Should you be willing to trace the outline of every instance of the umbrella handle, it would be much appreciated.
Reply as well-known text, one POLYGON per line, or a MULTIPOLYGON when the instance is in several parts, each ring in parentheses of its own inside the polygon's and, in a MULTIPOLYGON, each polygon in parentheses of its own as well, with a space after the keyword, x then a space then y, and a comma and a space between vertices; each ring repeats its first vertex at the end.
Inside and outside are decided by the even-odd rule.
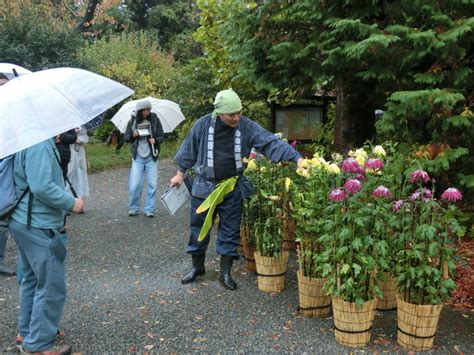
POLYGON ((158 152, 159 153, 157 149, 156 150, 153 144, 151 145, 153 156, 156 156, 154 157, 158 156, 158 152))

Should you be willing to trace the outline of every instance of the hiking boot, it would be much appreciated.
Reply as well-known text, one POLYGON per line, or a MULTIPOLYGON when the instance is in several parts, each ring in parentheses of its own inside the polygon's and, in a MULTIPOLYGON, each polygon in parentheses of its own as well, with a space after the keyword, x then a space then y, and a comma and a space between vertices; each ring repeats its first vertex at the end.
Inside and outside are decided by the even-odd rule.
POLYGON ((197 277, 205 274, 205 268, 204 264, 205 258, 205 254, 200 254, 196 255, 192 254, 192 268, 189 272, 185 274, 181 280, 181 284, 186 284, 194 281, 197 277))
POLYGON ((28 354, 41 355, 63 355, 70 354, 71 352, 71 347, 68 345, 63 344, 65 345, 57 345, 50 349, 45 351, 37 352, 30 351, 22 347, 20 351, 20 353, 28 354))
POLYGON ((16 274, 15 271, 14 271, 9 268, 2 262, 0 262, 0 275, 5 276, 14 276, 16 274))
POLYGON ((220 271, 219 280, 220 282, 226 289, 231 290, 236 290, 237 286, 236 282, 232 279, 230 272, 232 267, 234 256, 222 255, 220 261, 220 271))

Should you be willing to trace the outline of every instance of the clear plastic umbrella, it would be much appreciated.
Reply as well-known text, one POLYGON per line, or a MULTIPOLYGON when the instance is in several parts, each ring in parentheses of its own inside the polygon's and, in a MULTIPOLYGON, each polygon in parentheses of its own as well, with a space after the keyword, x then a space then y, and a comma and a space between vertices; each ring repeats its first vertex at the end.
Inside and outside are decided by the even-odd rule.
POLYGON ((135 111, 136 102, 143 100, 149 100, 152 105, 151 111, 157 115, 162 125, 164 133, 172 132, 185 118, 178 104, 169 100, 158 99, 151 97, 147 97, 143 99, 130 101, 124 104, 111 120, 123 134, 125 132, 127 125, 131 118, 131 114, 135 111))
POLYGON ((131 89, 117 82, 97 74, 85 70, 70 68, 59 68, 35 72, 31 74, 17 77, 0 87, 0 159, 4 157, 22 150, 40 142, 76 127, 83 125, 134 93, 131 89))
POLYGON ((29 74, 33 72, 27 69, 17 65, 9 63, 0 63, 0 72, 6 75, 9 80, 13 79, 15 76, 13 70, 14 68, 18 75, 20 75, 29 74))

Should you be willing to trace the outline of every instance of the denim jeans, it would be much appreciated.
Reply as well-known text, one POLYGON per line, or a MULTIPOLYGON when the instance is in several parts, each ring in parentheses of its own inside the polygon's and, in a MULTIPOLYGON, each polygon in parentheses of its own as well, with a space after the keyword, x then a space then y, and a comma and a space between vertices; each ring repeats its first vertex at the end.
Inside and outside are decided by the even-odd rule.
POLYGON ((157 189, 158 167, 157 161, 154 161, 151 156, 145 159, 138 156, 132 160, 132 166, 130 174, 129 189, 129 211, 140 211, 140 201, 144 176, 146 177, 146 192, 144 208, 144 213, 153 213, 155 208, 155 197, 157 189))
POLYGON ((20 288, 19 334, 24 337, 23 346, 26 350, 37 352, 49 350, 53 347, 56 339, 56 334, 63 311, 66 295, 64 260, 65 253, 59 255, 57 251, 58 233, 53 237, 52 230, 35 228, 27 229, 27 226, 14 220, 10 220, 10 229, 13 237, 20 251, 23 277, 20 288))
POLYGON ((7 219, 3 220, 0 220, 0 262, 1 264, 4 260, 6 244, 7 244, 7 240, 9 232, 9 228, 8 221, 7 219))
MULTIPOLYGON (((217 254, 231 256, 235 259, 239 258, 237 251, 240 241, 240 230, 242 207, 243 200, 242 200, 240 188, 237 185, 234 190, 225 197, 223 202, 217 206, 213 218, 213 223, 217 213, 219 216, 219 221, 216 245, 217 254)), ((190 236, 186 252, 190 254, 202 254, 206 252, 210 239, 210 231, 201 242, 197 241, 207 213, 196 214, 196 210, 204 200, 193 196, 191 202, 190 236)))

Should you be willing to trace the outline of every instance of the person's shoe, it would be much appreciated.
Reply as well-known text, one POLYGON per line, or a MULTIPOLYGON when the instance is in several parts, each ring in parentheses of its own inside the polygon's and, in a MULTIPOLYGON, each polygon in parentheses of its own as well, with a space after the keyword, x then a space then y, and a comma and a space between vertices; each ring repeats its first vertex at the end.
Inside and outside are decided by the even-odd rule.
POLYGON ((22 347, 20 351, 21 353, 39 355, 63 355, 70 354, 71 352, 71 347, 68 345, 62 344, 64 345, 57 345, 47 351, 37 352, 30 351, 22 347))
POLYGON ((232 279, 230 272, 232 267, 234 256, 222 255, 220 261, 220 271, 219 280, 220 282, 226 289, 231 290, 236 290, 237 286, 236 282, 232 279))
POLYGON ((149 218, 153 218, 154 217, 154 213, 152 212, 145 212, 145 216, 149 218))
POLYGON ((23 339, 24 339, 19 333, 16 337, 15 342, 15 348, 19 351, 21 352, 22 350, 23 339))
POLYGON ((138 211, 134 210, 130 210, 128 213, 129 216, 136 216, 138 215, 138 211))
POLYGON ((0 275, 5 276, 14 276, 16 274, 15 271, 14 271, 9 268, 2 262, 0 264, 0 275))
POLYGON ((185 274, 181 280, 181 284, 186 284, 194 281, 197 277, 205 274, 205 268, 204 264, 205 258, 205 254, 200 254, 196 255, 192 254, 192 268, 189 272, 185 274))
MULTIPOLYGON (((15 343, 15 347, 19 352, 23 352, 22 346, 24 338, 24 337, 19 334, 16 336, 15 343)), ((59 329, 57 330, 56 339, 58 340, 62 339, 64 336, 64 332, 63 332, 59 329)))

